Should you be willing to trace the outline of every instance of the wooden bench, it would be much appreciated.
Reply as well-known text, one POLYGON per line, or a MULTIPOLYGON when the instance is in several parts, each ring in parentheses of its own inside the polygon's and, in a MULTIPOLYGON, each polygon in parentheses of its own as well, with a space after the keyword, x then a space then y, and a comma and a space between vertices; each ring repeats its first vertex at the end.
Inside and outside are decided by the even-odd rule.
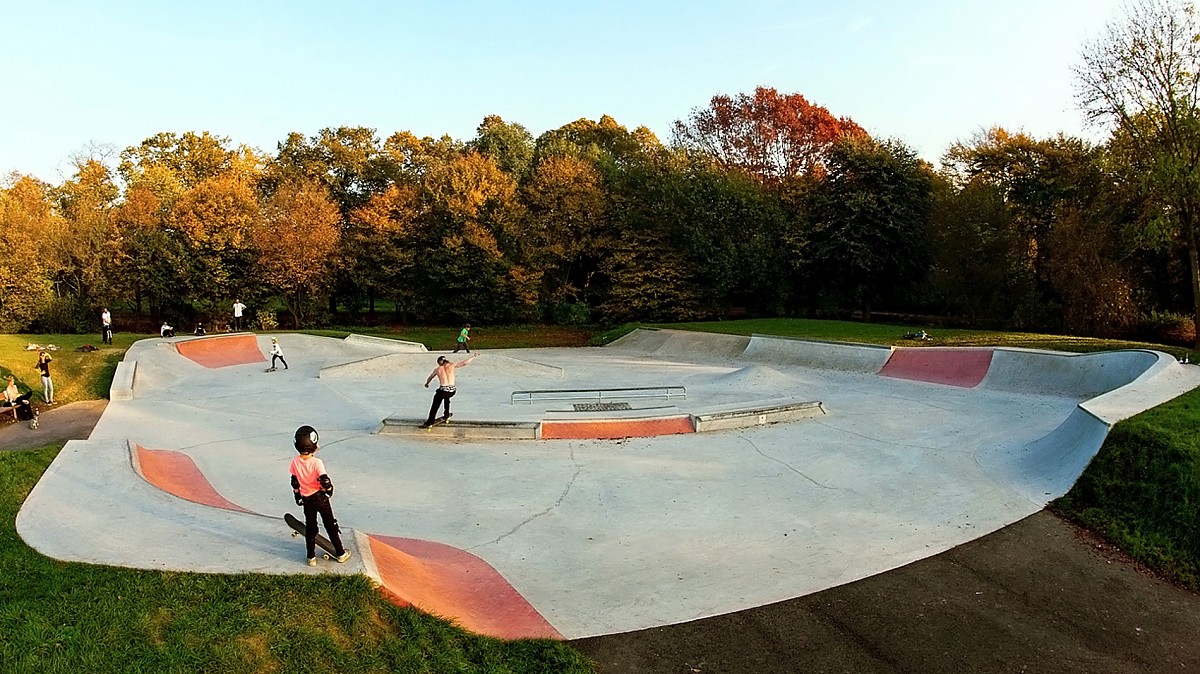
POLYGON ((686 398, 686 389, 682 386, 656 386, 654 387, 604 388, 582 389, 551 389, 514 391, 511 395, 510 404, 521 402, 531 405, 534 400, 559 401, 582 400, 600 402, 607 400, 617 400, 635 398, 686 398))

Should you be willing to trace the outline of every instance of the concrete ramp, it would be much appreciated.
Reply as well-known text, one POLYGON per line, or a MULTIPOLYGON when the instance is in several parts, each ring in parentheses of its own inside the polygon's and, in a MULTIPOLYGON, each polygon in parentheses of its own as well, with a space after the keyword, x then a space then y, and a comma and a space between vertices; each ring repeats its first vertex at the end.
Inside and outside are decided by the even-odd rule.
POLYGON ((427 352, 428 350, 425 345, 417 342, 405 341, 373 336, 354 334, 350 334, 343 341, 350 344, 357 344, 375 347, 402 352, 427 352))
POLYGON ((993 352, 992 348, 949 347, 897 348, 880 371, 880 375, 889 377, 969 388, 977 387, 983 380, 990 366, 993 352))
POLYGON ((136 472, 149 483, 165 492, 191 502, 237 512, 252 513, 252 512, 224 498, 211 484, 188 455, 176 451, 148 449, 131 442, 130 447, 131 462, 136 472))
POLYGON ((265 362, 265 358, 259 348, 255 334, 241 334, 191 338, 176 343, 176 348, 181 355, 207 368, 217 368, 261 362, 265 362))
POLYGON ((738 358, 745 350, 751 339, 745 336, 673 330, 663 330, 667 338, 654 352, 655 356, 708 362, 714 360, 726 360, 738 358))
POLYGON ((996 348, 993 354, 991 365, 981 384, 982 388, 1032 394, 1059 395, 1083 399, 1094 397, 1121 387, 1134 381, 1159 361, 1155 352, 1136 350, 1116 351, 1088 354, 1075 354, 1024 349, 996 348))
POLYGON ((773 390, 777 388, 792 386, 795 382, 793 378, 774 369, 763 365, 749 365, 718 376, 714 378, 715 383, 725 390, 733 390, 740 391, 760 389, 773 390))
POLYGON ((978 464, 1032 502, 1040 507, 1067 493, 1099 449, 1108 433, 1111 425, 1078 406, 1054 431, 1026 445, 1018 450, 987 448, 977 455, 978 464))
POLYGON ((892 347, 794 339, 755 334, 751 338, 741 357, 744 360, 783 366, 798 366, 859 373, 876 373, 882 368, 892 354, 892 347))
POLYGON ((481 559, 458 548, 429 541, 389 536, 369 535, 370 547, 383 592, 396 604, 413 606, 427 613, 450 619, 465 629, 481 634, 502 639, 537 638, 561 639, 562 635, 492 567, 481 559))
POLYGON ((653 353, 669 339, 669 331, 645 328, 639 328, 615 340, 604 347, 608 349, 641 353, 646 354, 653 353))
MULTIPOLYGON (((429 353, 393 353, 325 367, 320 370, 320 377, 379 378, 407 377, 413 379, 420 379, 428 375, 437 365, 437 355, 429 353)), ((564 377, 564 368, 511 357, 492 352, 484 352, 466 368, 466 373, 459 372, 459 376, 465 377, 469 375, 484 377, 493 376, 538 379, 560 379, 564 377)), ((466 359, 452 355, 447 357, 456 362, 466 359)))

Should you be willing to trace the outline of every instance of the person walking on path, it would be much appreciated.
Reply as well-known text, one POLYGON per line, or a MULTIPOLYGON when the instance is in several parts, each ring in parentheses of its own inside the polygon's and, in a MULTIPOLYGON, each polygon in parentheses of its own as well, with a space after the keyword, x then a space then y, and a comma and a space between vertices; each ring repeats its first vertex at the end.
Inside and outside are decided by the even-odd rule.
POLYGON ((424 385, 427 389, 435 376, 439 381, 439 386, 435 392, 427 421, 420 427, 429 428, 436 420, 436 416, 439 405, 444 405, 444 419, 452 416, 450 410, 450 399, 456 394, 455 377, 455 369, 467 366, 479 355, 477 353, 460 362, 453 362, 443 356, 439 356, 437 360, 438 364, 428 377, 424 385))
POLYGON ((233 331, 241 331, 241 324, 243 313, 247 306, 243 304, 239 297, 233 304, 233 331))
POLYGON ((318 433, 313 427, 305 425, 298 428, 295 434, 294 446, 298 453, 292 460, 290 465, 291 485, 296 504, 303 507, 305 518, 305 533, 307 562, 308 566, 316 566, 315 540, 318 533, 317 515, 320 515, 327 536, 334 547, 336 561, 345 563, 351 556, 351 552, 343 547, 339 528, 332 509, 333 484, 326 471, 323 461, 314 455, 320 449, 318 433))
POLYGON ((278 337, 272 337, 271 360, 271 365, 268 371, 276 371, 276 359, 283 363, 285 370, 289 369, 278 341, 278 337))
POLYGON ((101 314, 102 332, 102 339, 103 343, 111 345, 112 343, 112 320, 111 315, 107 307, 104 307, 101 314))
POLYGON ((457 353, 461 350, 464 350, 468 353, 470 353, 469 345, 468 343, 470 339, 469 332, 471 327, 470 324, 466 324, 461 330, 457 338, 457 342, 456 347, 453 353, 457 353))
POLYGON ((50 371, 50 362, 53 360, 48 351, 40 351, 36 367, 40 371, 43 388, 43 399, 46 404, 54 404, 54 388, 50 371))

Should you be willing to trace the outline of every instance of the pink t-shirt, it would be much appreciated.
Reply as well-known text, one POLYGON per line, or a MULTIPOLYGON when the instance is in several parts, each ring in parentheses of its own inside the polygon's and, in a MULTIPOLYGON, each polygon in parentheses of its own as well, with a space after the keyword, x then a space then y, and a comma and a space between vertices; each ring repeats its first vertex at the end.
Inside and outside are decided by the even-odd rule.
POLYGON ((298 455, 292 459, 290 466, 290 473, 296 477, 299 483, 301 495, 307 497, 320 490, 319 477, 326 472, 322 460, 312 455, 298 455))

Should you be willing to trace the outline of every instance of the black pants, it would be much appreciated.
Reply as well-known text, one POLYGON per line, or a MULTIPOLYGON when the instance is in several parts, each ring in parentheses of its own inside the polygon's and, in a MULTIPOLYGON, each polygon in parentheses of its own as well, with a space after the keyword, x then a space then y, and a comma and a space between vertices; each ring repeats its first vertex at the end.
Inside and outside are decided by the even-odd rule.
POLYGON ((327 535, 335 550, 335 555, 340 556, 344 551, 339 528, 333 513, 330 500, 324 492, 318 491, 313 494, 303 498, 306 529, 305 533, 307 556, 311 558, 315 557, 315 539, 318 533, 317 514, 321 516, 322 522, 327 535))
POLYGON ((272 354, 271 367, 273 370, 276 366, 275 364, 277 359, 283 363, 285 369, 289 369, 285 359, 281 356, 277 354, 272 354))
POLYGON ((465 350, 467 353, 471 353, 467 342, 461 340, 457 342, 455 350, 451 353, 457 353, 461 350, 465 350))
POLYGON ((444 416, 449 416, 450 412, 450 399, 456 394, 456 389, 452 387, 439 387, 435 393, 429 415, 426 425, 431 425, 436 419, 437 412, 439 405, 444 405, 444 416))
POLYGON ((112 328, 109 326, 104 326, 102 329, 102 342, 108 344, 112 344, 112 328))

